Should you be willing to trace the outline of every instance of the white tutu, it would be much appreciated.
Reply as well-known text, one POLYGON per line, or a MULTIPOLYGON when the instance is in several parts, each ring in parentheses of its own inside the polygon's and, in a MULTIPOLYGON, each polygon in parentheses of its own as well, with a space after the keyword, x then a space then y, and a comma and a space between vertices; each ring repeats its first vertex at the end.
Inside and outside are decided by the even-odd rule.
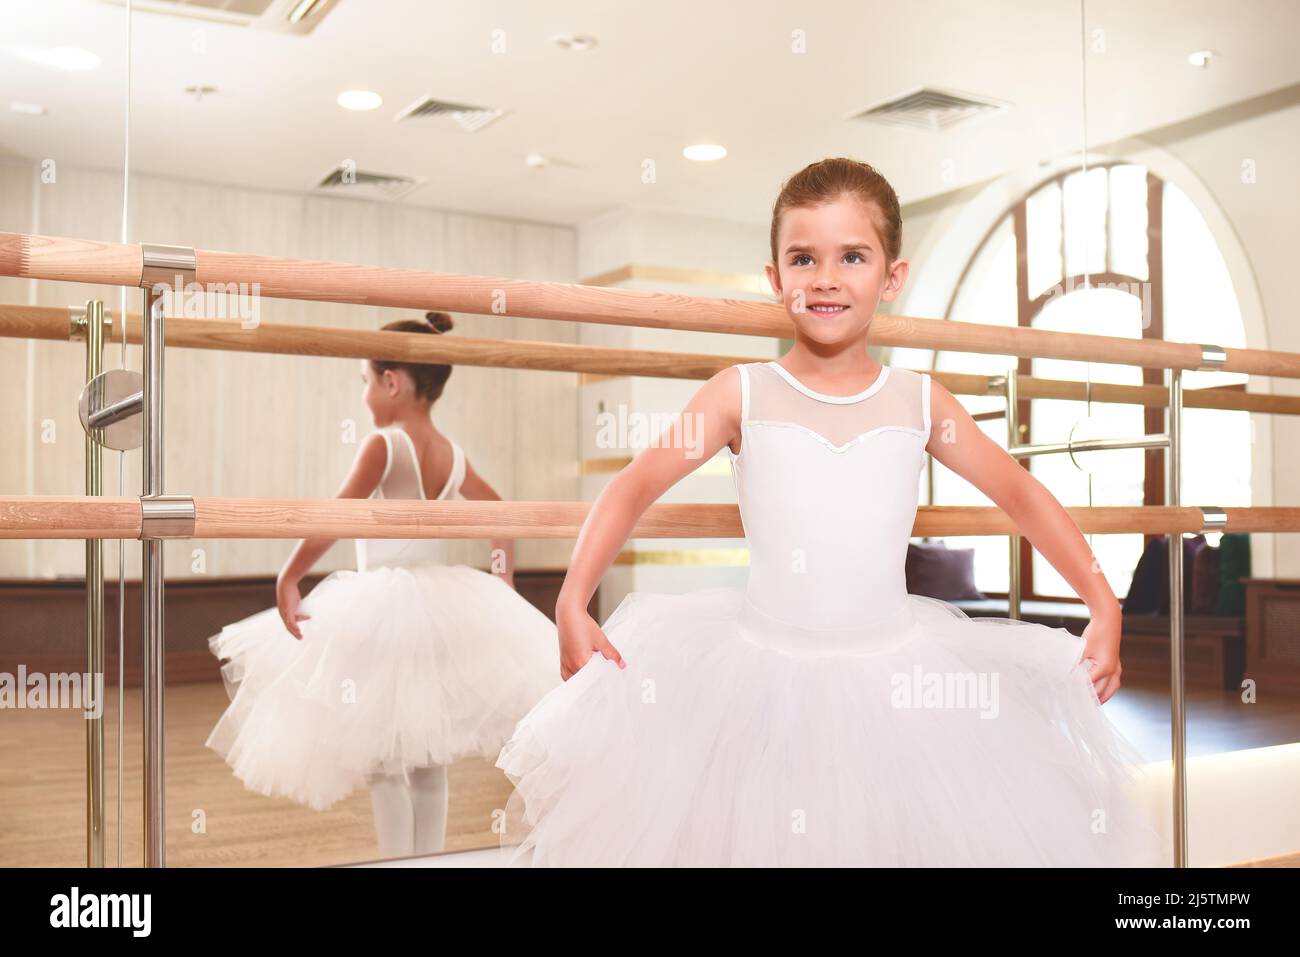
POLYGON ((384 566, 366 571, 339 570, 325 577, 302 602, 301 642, 288 633, 273 607, 226 627, 208 642, 216 657, 229 660, 221 669, 232 701, 207 740, 249 788, 323 810, 353 791, 373 770, 394 773, 471 756, 494 758, 521 716, 560 682, 555 625, 500 578, 466 565, 423 564, 384 566))
POLYGON ((1164 843, 1138 795, 1142 758, 1109 722, 1081 660, 1085 641, 1063 629, 1007 619, 971 619, 955 606, 928 597, 908 596, 904 626, 879 632, 811 631, 767 618, 746 600, 744 589, 725 587, 678 595, 632 592, 602 627, 626 661, 626 670, 598 654, 527 714, 496 761, 514 783, 501 844, 516 845, 511 863, 545 866, 967 866, 1166 866, 1164 843))

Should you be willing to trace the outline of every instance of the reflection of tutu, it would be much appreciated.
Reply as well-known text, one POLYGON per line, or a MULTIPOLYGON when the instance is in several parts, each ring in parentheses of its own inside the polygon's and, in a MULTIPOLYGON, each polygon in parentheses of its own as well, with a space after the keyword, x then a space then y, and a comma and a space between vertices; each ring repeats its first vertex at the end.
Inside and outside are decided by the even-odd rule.
POLYGON ((595 654, 580 671, 547 695, 522 721, 496 761, 517 787, 509 800, 503 844, 518 844, 512 862, 543 865, 1165 866, 1164 843, 1138 794, 1142 758, 1105 717, 1081 657, 1085 641, 1063 629, 1006 619, 972 619, 948 602, 912 595, 894 621, 858 631, 813 631, 764 617, 737 588, 722 587, 675 595, 633 591, 602 627, 628 667, 595 654))
POLYGON ((498 577, 465 565, 415 564, 331 572, 302 602, 301 642, 288 634, 274 607, 227 626, 208 642, 216 657, 231 660, 221 668, 232 702, 205 743, 222 755, 248 788, 323 809, 349 794, 371 770, 392 773, 469 756, 494 757, 522 715, 560 681, 555 625, 498 577))

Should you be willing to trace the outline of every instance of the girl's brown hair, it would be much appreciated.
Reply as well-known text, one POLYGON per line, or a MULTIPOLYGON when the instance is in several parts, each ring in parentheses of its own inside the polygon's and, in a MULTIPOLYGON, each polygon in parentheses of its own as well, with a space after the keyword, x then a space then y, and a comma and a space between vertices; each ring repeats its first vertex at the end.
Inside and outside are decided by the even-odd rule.
POLYGON ((809 208, 832 202, 844 195, 854 196, 865 203, 885 246, 884 252, 888 265, 901 257, 902 221, 899 202, 893 187, 876 169, 865 163, 843 157, 825 159, 809 165, 785 181, 773 208, 770 235, 772 263, 779 266, 777 240, 782 213, 789 208, 809 208))
MULTIPOLYGON (((450 364, 433 364, 370 359, 370 364, 378 375, 388 370, 402 369, 408 373, 415 384, 417 398, 425 397, 432 405, 440 396, 453 368, 450 364)), ((424 321, 412 320, 399 320, 384 325, 381 330, 414 333, 442 334, 453 328, 453 321, 450 315, 444 312, 427 312, 424 321)))

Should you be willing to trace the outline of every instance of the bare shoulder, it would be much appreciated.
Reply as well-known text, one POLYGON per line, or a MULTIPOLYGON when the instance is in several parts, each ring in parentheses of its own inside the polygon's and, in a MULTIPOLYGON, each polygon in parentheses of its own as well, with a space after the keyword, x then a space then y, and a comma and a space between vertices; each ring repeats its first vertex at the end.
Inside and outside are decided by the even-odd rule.
POLYGON ((937 413, 942 410, 951 411, 954 406, 964 408, 953 394, 937 379, 932 374, 928 377, 929 398, 933 417, 937 417, 937 413))
POLYGON ((901 370, 904 374, 912 377, 923 385, 928 381, 932 386, 935 381, 931 373, 927 370, 911 369, 903 367, 895 367, 891 366, 891 374, 896 374, 901 370))
POLYGON ((936 431, 948 416, 948 409, 941 397, 946 395, 951 399, 946 390, 928 371, 910 370, 919 382, 918 394, 922 405, 923 427, 927 429, 926 442, 926 449, 934 454, 933 442, 936 431))
POLYGON ((381 482, 388 460, 388 448, 384 434, 379 430, 366 436, 360 444, 349 474, 346 478, 338 497, 353 498, 367 498, 381 482))
POLYGON ((382 430, 377 430, 367 435, 359 445, 356 460, 358 464, 362 462, 377 463, 382 467, 386 463, 388 455, 388 442, 382 430))
POLYGON ((382 431, 377 430, 366 436, 359 445, 353 466, 353 472, 365 475, 373 475, 377 484, 388 463, 389 449, 389 443, 382 431))
POLYGON ((703 383, 697 395, 713 411, 738 424, 741 412, 741 370, 738 364, 723 369, 716 373, 703 383))
POLYGON ((464 465, 465 477, 464 481, 468 483, 472 481, 475 482, 481 481, 481 477, 474 467, 469 457, 462 451, 462 458, 464 465))
POLYGON ((462 498, 469 500, 499 500, 503 497, 496 490, 475 468, 467 453, 462 449, 462 456, 464 471, 459 493, 462 498))
POLYGON ((992 440, 975 420, 960 399, 935 377, 930 376, 929 401, 930 437, 927 447, 935 457, 951 468, 951 459, 961 451, 981 447, 987 443, 992 444, 992 440))
POLYGON ((742 372, 739 365, 732 365, 717 372, 703 383, 688 407, 688 411, 704 414, 706 424, 719 432, 721 442, 730 446, 739 439, 742 404, 741 392, 742 388, 741 378, 742 372))

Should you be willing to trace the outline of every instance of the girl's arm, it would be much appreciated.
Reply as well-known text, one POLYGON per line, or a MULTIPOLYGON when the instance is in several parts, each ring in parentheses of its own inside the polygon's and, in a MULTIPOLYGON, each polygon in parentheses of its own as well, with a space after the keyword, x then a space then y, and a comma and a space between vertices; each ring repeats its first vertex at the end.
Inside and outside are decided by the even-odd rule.
POLYGON ((601 579, 629 537, 641 514, 673 485, 714 456, 725 445, 733 441, 739 431, 740 397, 739 372, 735 366, 722 370, 706 381, 653 446, 645 449, 605 486, 592 506, 578 536, 556 607, 556 616, 561 636, 562 675, 566 678, 584 664, 592 651, 599 650, 623 667, 622 658, 588 616, 587 607, 601 579))
MULTIPOLYGON (((489 540, 491 555, 490 570, 492 574, 497 574, 513 587, 514 557, 514 540, 509 538, 494 538, 489 540)), ((461 486, 460 494, 464 499, 502 501, 501 497, 492 486, 477 473, 466 457, 465 467, 466 473, 461 486)))
MULTIPOLYGON (((341 498, 368 498, 378 486, 387 462, 386 444, 381 434, 375 431, 363 440, 349 473, 336 497, 341 498)), ((308 538, 299 542, 279 574, 281 578, 295 582, 299 582, 338 539, 328 538, 308 538)))
POLYGON ((933 457, 977 487, 1013 520, 1022 534, 1039 550, 1085 602, 1093 620, 1085 631, 1085 656, 1095 660, 1090 676, 1102 703, 1119 687, 1120 666, 1121 608, 1081 530, 1049 490, 981 430, 965 408, 943 385, 931 379, 931 432, 927 447, 933 457))

